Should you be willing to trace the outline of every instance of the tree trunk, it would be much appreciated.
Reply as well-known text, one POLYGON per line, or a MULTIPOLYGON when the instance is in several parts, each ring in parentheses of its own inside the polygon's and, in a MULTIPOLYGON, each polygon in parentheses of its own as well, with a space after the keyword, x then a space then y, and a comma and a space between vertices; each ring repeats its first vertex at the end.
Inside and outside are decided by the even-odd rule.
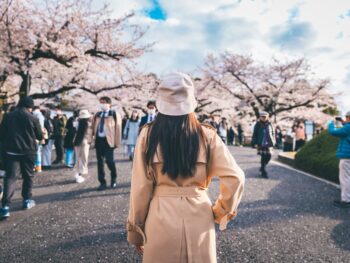
POLYGON ((31 81, 31 77, 29 73, 30 72, 22 72, 20 75, 22 79, 22 81, 20 87, 20 94, 19 92, 20 98, 22 98, 28 96, 30 91, 31 81))

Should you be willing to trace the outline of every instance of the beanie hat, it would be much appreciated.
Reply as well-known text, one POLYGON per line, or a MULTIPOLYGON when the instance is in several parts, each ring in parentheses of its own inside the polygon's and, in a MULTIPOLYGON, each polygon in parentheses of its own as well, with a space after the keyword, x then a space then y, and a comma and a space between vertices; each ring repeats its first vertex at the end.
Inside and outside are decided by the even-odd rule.
POLYGON ((176 72, 167 75, 163 77, 159 86, 157 104, 159 112, 166 115, 175 116, 185 115, 195 111, 197 104, 194 94, 194 85, 190 77, 186 74, 180 72, 176 72))
POLYGON ((21 101, 19 101, 17 106, 19 107, 26 108, 33 108, 34 106, 34 102, 32 98, 30 97, 24 97, 19 100, 21 101))

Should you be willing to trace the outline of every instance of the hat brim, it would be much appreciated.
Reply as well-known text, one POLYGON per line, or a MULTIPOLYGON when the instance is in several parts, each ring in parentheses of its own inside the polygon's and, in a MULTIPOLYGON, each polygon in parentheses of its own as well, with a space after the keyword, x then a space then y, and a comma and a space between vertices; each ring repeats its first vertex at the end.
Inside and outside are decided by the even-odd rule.
POLYGON ((85 115, 79 116, 80 119, 84 119, 92 117, 91 116, 91 114, 87 115, 85 115))
POLYGON ((183 102, 168 102, 164 100, 159 99, 157 105, 158 111, 164 115, 175 116, 187 115, 188 114, 194 112, 197 106, 197 101, 194 99, 183 102))

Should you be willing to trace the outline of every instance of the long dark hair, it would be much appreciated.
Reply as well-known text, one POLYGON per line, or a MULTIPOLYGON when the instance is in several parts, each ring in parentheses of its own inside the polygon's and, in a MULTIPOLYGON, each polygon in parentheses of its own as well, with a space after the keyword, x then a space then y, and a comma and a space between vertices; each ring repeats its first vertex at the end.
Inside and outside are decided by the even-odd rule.
POLYGON ((146 163, 151 166, 154 155, 156 154, 158 145, 159 145, 163 159, 162 173, 168 175, 173 181, 180 176, 183 178, 188 178, 194 176, 199 151, 200 143, 203 142, 204 135, 201 125, 197 119, 195 113, 191 113, 186 115, 176 116, 171 116, 158 113, 157 117, 150 127, 148 135, 148 141, 146 153, 146 163))

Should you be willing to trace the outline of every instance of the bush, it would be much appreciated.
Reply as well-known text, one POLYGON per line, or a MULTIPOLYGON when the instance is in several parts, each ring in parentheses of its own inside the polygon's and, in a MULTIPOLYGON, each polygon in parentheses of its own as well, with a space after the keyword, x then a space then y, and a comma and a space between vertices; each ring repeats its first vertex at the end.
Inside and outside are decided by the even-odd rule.
POLYGON ((340 161, 335 157, 337 145, 338 145, 339 139, 335 137, 330 135, 326 130, 320 134, 304 145, 296 155, 295 160, 295 164, 297 168, 314 175, 339 184, 339 176, 338 178, 339 170, 338 166, 340 161))

